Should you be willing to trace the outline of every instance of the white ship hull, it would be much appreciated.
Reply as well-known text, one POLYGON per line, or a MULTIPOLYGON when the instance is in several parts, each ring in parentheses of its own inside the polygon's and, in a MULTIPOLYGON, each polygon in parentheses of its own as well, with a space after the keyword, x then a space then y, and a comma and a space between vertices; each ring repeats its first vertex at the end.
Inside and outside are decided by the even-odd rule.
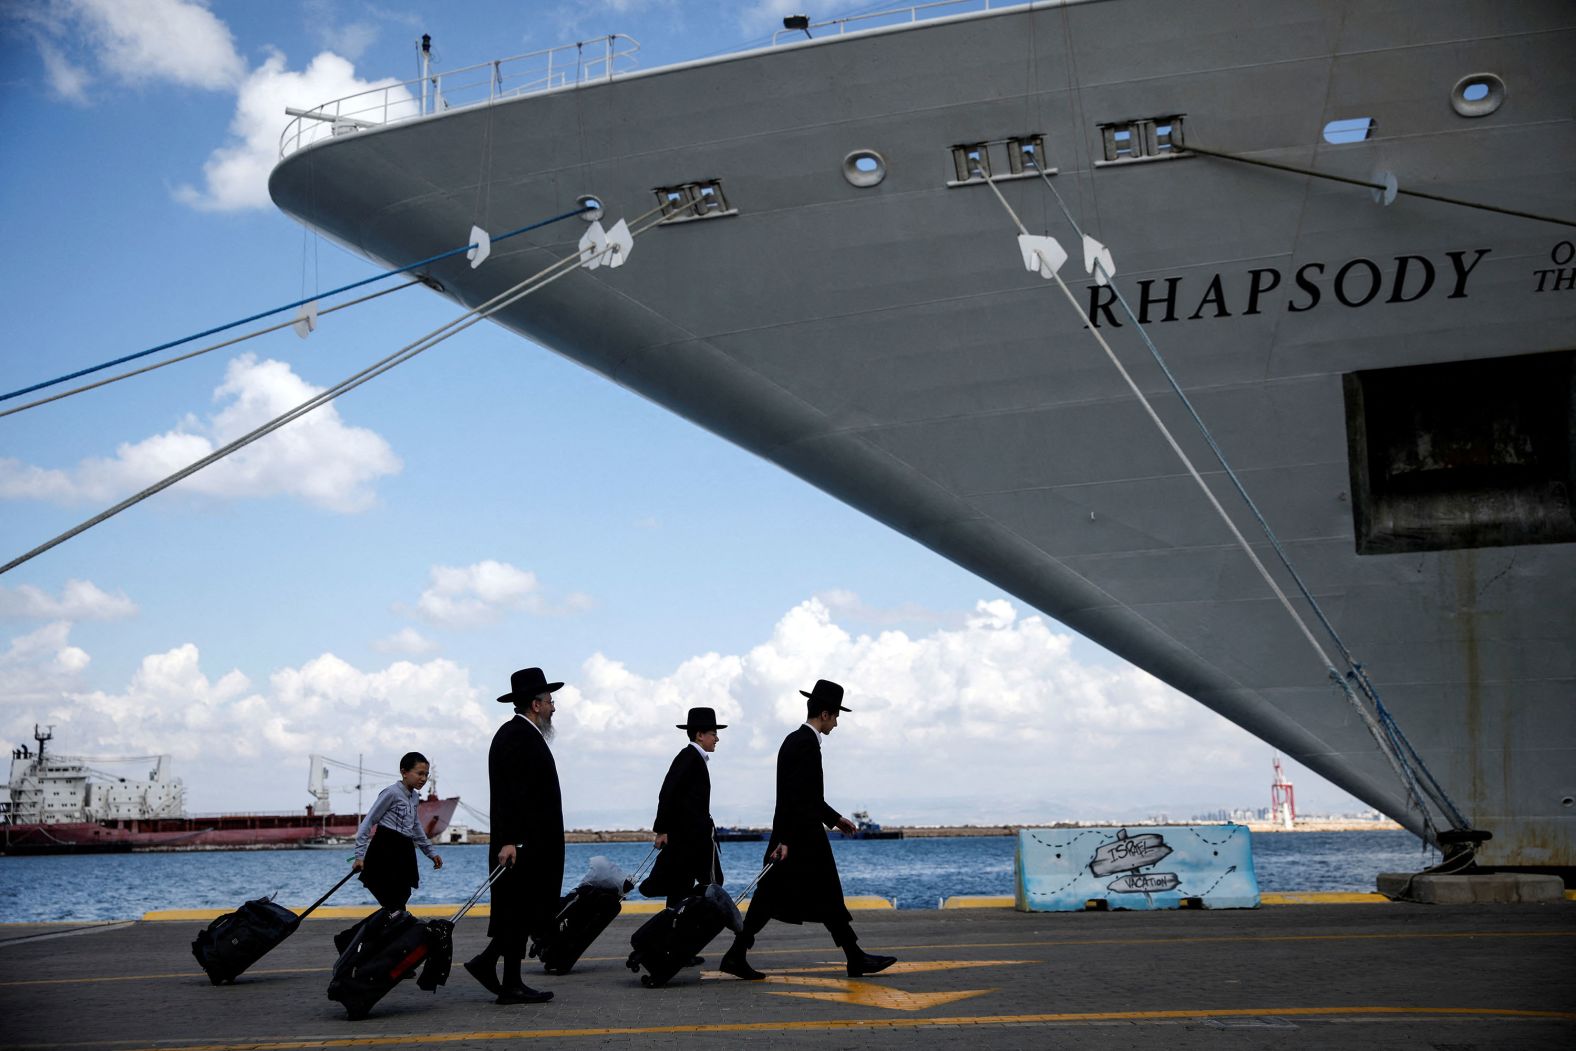
MULTIPOLYGON (((474 223, 497 233, 571 208, 583 193, 605 200, 611 220, 647 211, 657 188, 717 179, 737 215, 662 226, 639 240, 628 266, 575 273, 496 317, 502 323, 767 458, 993 582, 1205 704, 1416 831, 1423 827, 1372 738, 1084 328, 1089 312, 1246 534, 1258 535, 1133 330, 1073 261, 1063 270, 1084 312, 1022 266, 1010 221, 987 185, 956 185, 952 146, 1042 134, 1055 185, 1080 224, 1114 251, 1121 285, 1271 525, 1422 757, 1472 823, 1494 834, 1479 856, 1496 865, 1576 867, 1576 525, 1570 519, 1576 278, 1572 227, 1407 197, 1382 207, 1366 189, 1194 155, 1103 165, 1101 123, 1185 114, 1187 144, 1364 180, 1393 171, 1401 186, 1564 219, 1576 216, 1576 10, 1567 4, 1100 0, 1012 9, 708 61, 365 129, 300 148, 277 166, 269 188, 280 208, 381 263, 397 266, 452 247, 474 223), (1490 72, 1505 82, 1505 104, 1484 118, 1458 115, 1450 91, 1462 76, 1490 72), (844 157, 859 149, 882 155, 885 181, 862 189, 843 177, 844 157), (1338 147, 1320 140, 1329 120, 1374 119, 1374 137, 1338 147), (1481 361, 1471 374, 1380 370, 1481 361)), ((574 219, 497 245, 480 270, 454 259, 430 270, 451 298, 474 306, 573 250, 585 226, 574 219)), ((1031 177, 999 185, 1029 230, 1079 244, 1044 183, 1031 177)))

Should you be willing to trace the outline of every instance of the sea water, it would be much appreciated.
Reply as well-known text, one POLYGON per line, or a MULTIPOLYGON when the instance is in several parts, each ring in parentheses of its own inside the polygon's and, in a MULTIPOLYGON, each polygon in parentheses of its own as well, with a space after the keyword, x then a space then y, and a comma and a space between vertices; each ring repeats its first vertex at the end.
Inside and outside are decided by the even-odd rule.
MULTIPOLYGON (((0 858, 0 922, 131 919, 158 909, 232 909, 243 900, 272 894, 287 906, 302 907, 331 887, 347 870, 353 850, 344 848, 140 853, 0 858)), ((895 901, 899 908, 935 908, 941 898, 957 895, 1012 895, 1015 839, 1006 836, 833 841, 845 894, 876 896, 895 901)), ((1261 891, 1372 891, 1377 872, 1415 871, 1437 861, 1437 853, 1421 851, 1417 837, 1403 831, 1258 834, 1253 839, 1254 862, 1261 891)), ((414 904, 456 903, 465 899, 486 877, 487 847, 478 845, 441 846, 444 868, 434 871, 425 859, 418 858, 422 882, 411 898, 414 904)), ((630 872, 650 853, 648 843, 569 844, 566 849, 565 890, 577 884, 593 856, 604 856, 630 872)), ((738 894, 761 869, 764 842, 731 842, 720 845, 726 887, 738 894)), ((354 879, 332 898, 333 905, 374 905, 372 897, 354 879)))

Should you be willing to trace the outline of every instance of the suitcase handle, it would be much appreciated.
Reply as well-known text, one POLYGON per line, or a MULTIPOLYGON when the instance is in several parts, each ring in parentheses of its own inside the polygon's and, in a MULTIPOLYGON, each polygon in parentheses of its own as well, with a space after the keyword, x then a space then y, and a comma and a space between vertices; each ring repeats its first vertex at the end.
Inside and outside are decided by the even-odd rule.
POLYGON ((750 895, 764 877, 772 868, 774 863, 768 862, 761 871, 745 888, 738 897, 742 899, 750 895))
POLYGON ((651 863, 654 856, 657 852, 657 848, 653 845, 637 867, 626 879, 630 889, 620 895, 621 902, 641 882, 646 871, 648 863, 651 863))
MULTIPOLYGON (((641 881, 644 870, 656 852, 656 847, 654 846, 649 849, 647 854, 631 875, 626 876, 624 881, 629 887, 619 894, 619 901, 623 902, 641 881)), ((562 920, 573 903, 574 893, 569 894, 571 900, 565 904, 555 916, 555 920, 562 920)))
POLYGON ((470 897, 459 909, 451 919, 450 923, 456 923, 476 905, 480 899, 506 871, 508 866, 500 864, 492 871, 487 879, 470 897))
POLYGON ((303 920, 325 902, 356 874, 352 869, 329 890, 297 916, 297 921, 303 920))

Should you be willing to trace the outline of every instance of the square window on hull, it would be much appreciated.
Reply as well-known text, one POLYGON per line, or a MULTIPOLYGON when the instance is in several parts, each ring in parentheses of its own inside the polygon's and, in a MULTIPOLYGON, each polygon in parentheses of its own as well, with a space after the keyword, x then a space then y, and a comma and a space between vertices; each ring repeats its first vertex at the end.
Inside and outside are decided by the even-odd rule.
POLYGON ((1356 549, 1364 555, 1550 543, 1576 542, 1572 437, 1576 416, 1576 351, 1557 352, 1357 372, 1343 376, 1356 549))

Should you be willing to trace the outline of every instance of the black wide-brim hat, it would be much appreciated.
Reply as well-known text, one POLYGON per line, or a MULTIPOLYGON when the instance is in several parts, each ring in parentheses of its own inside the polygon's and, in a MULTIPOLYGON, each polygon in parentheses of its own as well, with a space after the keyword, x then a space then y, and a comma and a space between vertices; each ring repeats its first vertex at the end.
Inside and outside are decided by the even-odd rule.
POLYGON ((685 724, 676 724, 676 728, 688 731, 712 731, 727 728, 727 724, 721 724, 717 723, 714 709, 709 707, 691 707, 688 713, 685 724))
POLYGON ((564 686, 564 682, 547 682, 541 668, 532 667, 517 671, 511 675, 511 692, 496 698, 499 703, 527 704, 533 699, 541 694, 554 692, 564 686))
POLYGON ((839 684, 821 678, 815 684, 811 691, 798 691, 808 699, 807 704, 810 716, 822 711, 853 711, 841 704, 845 689, 839 684))

